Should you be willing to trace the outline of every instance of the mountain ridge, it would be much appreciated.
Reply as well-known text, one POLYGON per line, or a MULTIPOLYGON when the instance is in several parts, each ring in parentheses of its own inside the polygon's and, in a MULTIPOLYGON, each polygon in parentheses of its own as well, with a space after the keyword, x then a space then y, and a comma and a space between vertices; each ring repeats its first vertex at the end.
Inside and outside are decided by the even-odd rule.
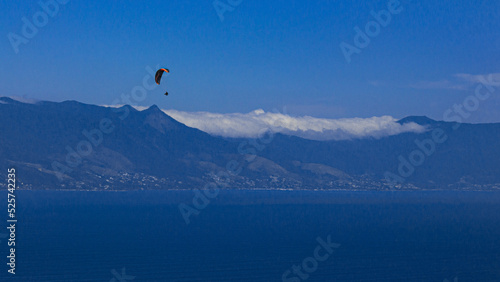
POLYGON ((412 116, 401 119, 397 122, 414 122, 433 127, 423 133, 403 133, 393 136, 335 141, 318 141, 277 133, 258 139, 217 137, 180 123, 165 113, 155 105, 141 111, 127 105, 116 108, 86 104, 75 101, 23 103, 6 97, 0 97, 0 142, 0 165, 5 168, 12 166, 17 168, 23 189, 70 189, 103 190, 158 189, 181 189, 200 188, 217 178, 218 174, 230 171, 228 167, 236 164, 237 172, 227 179, 226 187, 237 189, 247 188, 290 189, 363 189, 376 190, 399 189, 496 189, 500 187, 500 150, 497 145, 500 138, 500 124, 463 124, 456 130, 453 123, 435 121, 426 117, 412 116), (448 138, 446 142, 435 144, 435 152, 425 158, 423 164, 415 165, 410 176, 399 174, 402 158, 407 162, 414 152, 421 150, 417 143, 432 139, 432 129, 441 129, 448 138), (387 172, 399 176, 399 182, 388 182, 387 172))

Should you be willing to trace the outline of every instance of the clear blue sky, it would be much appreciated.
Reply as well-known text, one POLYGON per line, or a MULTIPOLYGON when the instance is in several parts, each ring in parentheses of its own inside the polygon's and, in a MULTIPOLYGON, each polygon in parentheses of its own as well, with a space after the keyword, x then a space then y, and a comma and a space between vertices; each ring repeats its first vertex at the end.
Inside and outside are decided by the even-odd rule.
MULTIPOLYGON (((161 86, 150 92, 141 105, 146 106, 156 104, 162 108, 186 111, 247 112, 260 108, 269 111, 287 106, 289 114, 332 118, 351 117, 427 115, 440 120, 444 111, 474 93, 474 84, 455 75, 460 73, 474 75, 500 72, 500 1, 401 1, 402 12, 392 15, 392 21, 372 38, 370 44, 347 62, 339 46, 342 41, 354 45, 355 26, 362 28, 373 19, 369 11, 387 9, 387 1, 254 1, 244 0, 232 11, 224 13, 224 21, 220 20, 212 1, 94 1, 70 0, 67 4, 59 5, 59 11, 25 44, 19 44, 17 55, 9 40, 9 32, 22 36, 23 16, 31 21, 36 13, 42 10, 37 1, 2 1, 0 5, 3 15, 0 19, 1 41, 0 96, 15 96, 53 101, 74 100, 95 104, 109 104, 123 93, 129 94, 132 88, 142 84, 146 66, 162 65, 172 71, 161 86), (167 97, 163 96, 165 89, 171 94, 167 97)), ((487 101, 482 103, 470 120, 474 122, 500 121, 500 89, 487 101)))

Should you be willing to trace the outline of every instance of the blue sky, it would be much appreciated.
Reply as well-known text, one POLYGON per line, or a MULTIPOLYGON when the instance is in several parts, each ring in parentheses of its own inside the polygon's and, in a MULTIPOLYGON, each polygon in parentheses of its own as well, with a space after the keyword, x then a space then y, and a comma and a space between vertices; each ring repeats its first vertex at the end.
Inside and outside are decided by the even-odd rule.
MULTIPOLYGON (((134 87, 142 84, 146 66, 163 66, 172 70, 162 85, 151 91, 139 106, 157 105, 165 109, 227 113, 240 112, 245 113, 261 108, 267 111, 286 107, 289 114, 331 118, 353 117, 426 115, 441 120, 445 111, 474 93, 475 83, 469 79, 472 75, 500 73, 500 1, 400 1, 401 13, 391 15, 391 21, 357 54, 353 54, 349 64, 339 46, 343 42, 354 45, 355 27, 361 28, 374 19, 370 12, 387 10, 388 1, 322 1, 318 4, 307 1, 243 1, 225 13, 223 22, 219 17, 212 1, 84 1, 70 0, 65 4, 59 4, 57 13, 47 16, 47 21, 26 43, 18 44, 16 53, 9 39, 9 34, 22 35, 23 17, 32 22, 33 16, 43 10, 37 1, 1 1, 0 8, 5 14, 0 19, 1 34, 0 51, 3 66, 0 70, 0 95, 56 101, 73 100, 95 104, 110 104, 123 93, 129 94, 134 87), (170 93, 169 97, 162 96, 166 89, 170 93)), ((470 122, 500 122, 500 88, 469 117, 470 122)), ((225 4, 239 1, 219 0, 225 4)))

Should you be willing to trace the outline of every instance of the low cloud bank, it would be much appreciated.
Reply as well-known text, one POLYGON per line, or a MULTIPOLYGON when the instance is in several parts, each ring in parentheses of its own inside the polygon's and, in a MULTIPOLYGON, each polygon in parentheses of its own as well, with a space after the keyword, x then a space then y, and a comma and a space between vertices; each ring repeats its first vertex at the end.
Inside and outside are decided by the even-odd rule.
POLYGON ((261 136, 264 132, 269 131, 291 135, 313 140, 343 140, 365 138, 380 138, 407 132, 413 132, 420 133, 426 131, 425 127, 412 122, 411 123, 399 124, 395 118, 388 116, 365 118, 328 119, 316 118, 308 116, 295 117, 284 114, 267 112, 260 109, 249 113, 235 113, 225 114, 205 112, 186 112, 174 110, 162 110, 167 114, 176 120, 190 127, 196 128, 213 135, 236 138, 255 138, 261 136))

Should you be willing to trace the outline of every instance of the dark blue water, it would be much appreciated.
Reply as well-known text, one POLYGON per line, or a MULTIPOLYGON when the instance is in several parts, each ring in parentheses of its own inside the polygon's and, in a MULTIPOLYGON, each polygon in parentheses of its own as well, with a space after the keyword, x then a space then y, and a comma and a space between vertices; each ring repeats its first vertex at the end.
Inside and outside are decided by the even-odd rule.
MULTIPOLYGON (((6 257, 8 248, 4 237, 0 245, 3 269, 0 278, 4 281, 282 281, 282 275, 294 265, 300 265, 303 276, 291 273, 288 281, 448 281, 500 281, 500 193, 456 192, 355 192, 224 191, 186 225, 177 204, 191 202, 194 192, 97 192, 17 191, 18 221, 17 229, 16 276, 7 275, 6 257), (324 261, 311 262, 319 237, 326 241, 329 235, 332 242, 340 244, 324 261), (302 264, 305 260, 309 271, 304 271, 302 264)), ((0 195, 0 202, 6 203, 5 195, 0 195)), ((322 248, 321 255, 328 253, 322 248)))

